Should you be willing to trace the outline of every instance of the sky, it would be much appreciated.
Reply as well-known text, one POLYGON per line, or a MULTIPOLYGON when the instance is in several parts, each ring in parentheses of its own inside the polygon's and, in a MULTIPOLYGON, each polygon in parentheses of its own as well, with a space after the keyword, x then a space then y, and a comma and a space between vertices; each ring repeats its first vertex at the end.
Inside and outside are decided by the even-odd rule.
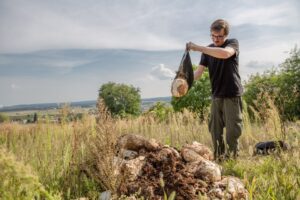
MULTIPOLYGON (((96 100, 100 86, 110 81, 131 85, 140 89, 142 98, 170 96, 170 88, 172 80, 181 60, 186 43, 190 41, 205 46, 211 43, 209 27, 214 20, 222 18, 228 21, 230 25, 230 31, 229 38, 235 38, 239 40, 240 50, 240 72, 243 82, 247 80, 251 74, 260 73, 272 68, 277 68, 289 55, 290 50, 296 46, 300 47, 300 4, 298 0, 249 0, 213 0, 146 0, 84 0, 0 0, 0 107, 21 104, 67 102, 90 100, 96 100)), ((191 52, 193 64, 198 64, 201 54, 197 52, 191 52)))

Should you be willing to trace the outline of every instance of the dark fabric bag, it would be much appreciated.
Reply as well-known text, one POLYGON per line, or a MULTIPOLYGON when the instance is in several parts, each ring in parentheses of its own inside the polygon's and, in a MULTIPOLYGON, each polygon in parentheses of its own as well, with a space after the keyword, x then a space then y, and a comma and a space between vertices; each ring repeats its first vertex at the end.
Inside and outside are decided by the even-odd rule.
POLYGON ((178 71, 176 73, 175 79, 180 78, 185 79, 187 81, 188 85, 188 89, 190 89, 192 86, 194 79, 194 74, 192 66, 192 64, 190 56, 189 51, 185 50, 185 52, 182 58, 178 71))

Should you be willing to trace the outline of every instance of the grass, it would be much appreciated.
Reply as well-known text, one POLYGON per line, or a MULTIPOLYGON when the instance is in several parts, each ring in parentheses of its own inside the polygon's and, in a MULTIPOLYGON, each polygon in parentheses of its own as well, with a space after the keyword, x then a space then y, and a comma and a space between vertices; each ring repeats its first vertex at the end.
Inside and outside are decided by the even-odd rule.
MULTIPOLYGON (((200 122, 193 113, 185 111, 181 113, 171 113, 165 121, 160 122, 151 116, 142 116, 132 119, 113 119, 109 117, 96 119, 92 116, 86 115, 79 121, 57 124, 46 122, 36 124, 24 125, 13 123, 6 123, 0 124, 0 164, 3 171, 13 170, 5 176, 1 174, 0 191, 6 191, 7 198, 0 192, 0 199, 32 199, 33 195, 37 199, 43 194, 48 194, 42 198, 57 199, 73 199, 83 197, 97 200, 101 192, 107 189, 115 191, 119 180, 114 173, 112 156, 114 143, 117 137, 122 134, 131 133, 142 135, 148 138, 154 138, 162 143, 180 148, 184 144, 195 140, 212 148, 211 139, 206 121, 200 122), (7 196, 13 194, 12 190, 7 190, 7 181, 10 184, 9 188, 20 187, 27 187, 29 191, 18 196, 7 196), (6 166, 7 161, 6 153, 11 161, 11 166, 6 166), (23 175, 31 177, 30 181, 22 179, 23 175), (29 182, 30 187, 26 186, 29 182)), ((277 109, 271 105, 264 111, 265 115, 263 119, 257 115, 256 122, 250 123, 248 113, 244 112, 244 128, 240 141, 241 157, 235 161, 229 161, 222 164, 224 175, 233 175, 243 179, 250 194, 250 199, 300 199, 300 153, 299 148, 300 142, 300 122, 287 123, 283 133, 277 109), (286 152, 265 156, 252 156, 253 148, 258 141, 273 140, 284 138, 293 148, 286 152)))
POLYGON ((0 199, 15 199, 13 200, 22 199, 47 199, 51 200, 57 199, 61 199, 59 195, 51 194, 44 189, 43 185, 39 182, 39 178, 32 171, 30 167, 25 165, 21 162, 16 160, 15 156, 4 149, 0 147, 0 169, 1 167, 0 176, 3 178, 0 182, 0 199))

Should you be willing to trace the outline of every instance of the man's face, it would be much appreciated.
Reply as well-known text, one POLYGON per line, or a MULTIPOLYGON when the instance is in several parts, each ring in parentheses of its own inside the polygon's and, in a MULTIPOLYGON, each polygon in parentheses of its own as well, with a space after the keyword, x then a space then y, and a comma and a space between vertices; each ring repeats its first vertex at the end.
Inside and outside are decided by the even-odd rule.
POLYGON ((215 46, 219 46, 218 47, 223 45, 226 39, 226 36, 224 32, 224 29, 220 30, 222 31, 211 31, 211 37, 213 42, 215 46))

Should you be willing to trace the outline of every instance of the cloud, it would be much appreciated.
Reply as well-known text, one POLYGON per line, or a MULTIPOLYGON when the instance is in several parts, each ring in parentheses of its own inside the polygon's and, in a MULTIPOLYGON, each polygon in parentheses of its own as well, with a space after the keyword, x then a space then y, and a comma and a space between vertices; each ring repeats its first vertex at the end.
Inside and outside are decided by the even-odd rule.
MULTIPOLYGON (((10 0, 2 0, 0 4, 0 41, 1 45, 0 52, 5 53, 24 52, 48 49, 97 49, 102 48, 152 50, 177 50, 182 48, 187 41, 209 42, 209 27, 211 22, 218 18, 225 18, 232 24, 233 32, 240 33, 239 38, 259 37, 263 34, 276 37, 280 32, 280 37, 288 37, 295 32, 299 32, 300 26, 297 20, 300 18, 298 1, 292 0, 282 2, 278 1, 220 1, 212 2, 208 0, 198 1, 197 0, 168 2, 151 0, 147 1, 109 1, 111 2, 89 0, 85 1, 75 0, 71 2, 63 1, 58 2, 31 0, 26 1, 10 0), (197 10, 205 5, 203 12, 197 10), (264 30, 264 26, 271 27, 264 30), (243 33, 239 30, 243 26, 243 33)), ((293 38, 299 38, 296 34, 293 38)), ((262 41, 256 40, 258 44, 262 41)))
POLYGON ((65 52, 58 51, 54 54, 50 52, 41 52, 18 54, 0 54, 0 77, 6 76, 17 75, 25 75, 23 74, 34 76, 38 74, 45 76, 48 76, 54 74, 67 74, 71 72, 77 67, 83 66, 90 63, 95 60, 92 58, 87 59, 81 56, 76 55, 71 55, 65 52))
POLYGON ((251 61, 249 62, 244 66, 251 69, 263 69, 267 68, 274 67, 274 63, 272 62, 262 61, 264 62, 255 61, 251 61))
POLYGON ((245 24, 250 24, 248 23, 259 25, 283 26, 290 25, 294 25, 295 19, 299 18, 297 7, 294 3, 290 1, 278 2, 274 2, 260 3, 256 1, 252 1, 247 3, 246 3, 235 8, 230 17, 231 24, 236 25, 234 26, 245 24))
POLYGON ((157 73, 161 73, 165 76, 169 76, 166 69, 176 70, 169 66, 176 66, 180 61, 183 51, 149 51, 127 50, 86 50, 70 49, 68 50, 50 50, 19 54, 0 54, 0 90, 1 94, 6 94, 0 100, 0 104, 9 105, 28 103, 57 102, 64 102, 93 99, 97 99, 97 92, 101 85, 110 81, 118 83, 123 83, 132 85, 141 89, 142 98, 161 96, 168 96, 170 92, 170 79, 161 80, 156 76, 157 74, 152 75, 151 73, 153 66, 157 67, 157 73), (11 83, 23 87, 15 92, 11 88, 11 83), (68 73, 64 73, 68 68, 68 61, 75 64, 68 73), (66 67, 58 65, 60 63, 66 63, 66 67), (164 63, 162 66, 154 63, 164 63), (79 65, 75 65, 78 61, 79 65))
POLYGON ((252 60, 248 62, 242 65, 241 64, 240 70, 240 74, 242 78, 242 80, 247 81, 252 74, 260 73, 261 74, 266 71, 271 69, 275 69, 278 64, 274 62, 270 61, 269 61, 252 60))
POLYGON ((9 86, 11 86, 11 89, 15 90, 20 88, 20 86, 15 84, 16 83, 13 83, 9 86))
POLYGON ((59 8, 55 6, 49 1, 42 2, 38 1, 17 2, 11 1, 4 1, 0 10, 1 35, 0 39, 1 47, 0 52, 25 52, 46 49, 81 48, 87 49, 104 48, 121 48, 154 50, 161 49, 169 49, 180 48, 181 44, 178 39, 172 36, 171 25, 172 21, 162 20, 160 18, 168 19, 170 15, 175 13, 168 10, 163 10, 165 7, 162 3, 157 6, 151 3, 135 3, 129 4, 124 2, 118 2, 107 4, 104 1, 92 2, 93 6, 89 6, 87 1, 86 5, 79 2, 70 4, 62 3, 59 8))
MULTIPOLYGON (((170 96, 170 84, 182 56, 186 42, 191 41, 201 45, 208 45, 211 41, 209 35, 210 24, 216 19, 221 18, 228 20, 231 25, 230 37, 238 38, 240 45, 240 71, 243 78, 253 73, 262 72, 284 61, 289 56, 284 52, 290 50, 296 44, 300 45, 300 20, 300 4, 298 0, 256 0, 250 1, 244 0, 236 1, 232 0, 224 1, 197 0, 181 1, 153 0, 143 1, 129 0, 125 1, 119 0, 110 1, 100 0, 74 0, 70 1, 60 0, 51 1, 29 0, 25 1, 15 0, 0 0, 0 92, 4 95, 0 103, 4 105, 8 104, 70 100, 89 99, 95 97, 100 85, 109 81, 127 83, 141 88, 142 97, 170 96), (12 88, 23 87, 15 92, 12 88)), ((192 59, 197 65, 201 54, 197 52, 191 52, 192 59)))
POLYGON ((158 78, 156 79, 164 80, 168 80, 174 78, 175 74, 175 72, 174 72, 170 69, 164 66, 166 65, 162 64, 159 64, 159 66, 156 66, 152 68, 151 73, 152 76, 158 78))

